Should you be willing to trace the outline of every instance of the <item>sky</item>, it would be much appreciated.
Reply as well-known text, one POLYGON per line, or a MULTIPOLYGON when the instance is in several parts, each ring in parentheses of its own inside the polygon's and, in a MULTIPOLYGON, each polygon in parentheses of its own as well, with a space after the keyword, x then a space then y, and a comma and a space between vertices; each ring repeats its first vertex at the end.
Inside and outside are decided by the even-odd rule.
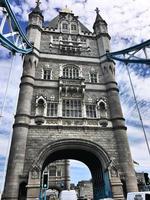
MULTIPOLYGON (((111 35, 111 51, 121 50, 140 43, 149 39, 150 27, 150 5, 149 0, 42 0, 41 7, 45 21, 49 21, 58 14, 57 12, 58 8, 64 8, 66 5, 74 11, 75 15, 79 16, 79 20, 93 32, 92 28, 95 18, 95 8, 98 7, 101 15, 108 25, 109 34, 111 35)), ((9 74, 10 74, 10 80, 8 86, 5 104, 1 119, 0 120, 0 190, 1 192, 4 180, 4 177, 11 138, 12 133, 12 129, 11 129, 16 108, 20 79, 22 71, 22 59, 21 55, 12 56, 7 49, 0 46, 0 112, 2 111, 2 107, 5 97, 9 74)), ((120 96, 123 112, 126 119, 127 132, 133 160, 140 164, 135 166, 136 171, 141 172, 146 172, 150 173, 150 156, 148 152, 136 107, 128 76, 126 70, 126 66, 122 63, 116 62, 116 78, 120 91, 120 96)), ((136 64, 132 65, 130 63, 129 68, 134 88, 141 114, 148 140, 150 144, 150 95, 149 91, 150 83, 150 66, 136 64)), ((10 0, 14 12, 21 26, 24 30, 28 19, 28 15, 33 7, 35 6, 35 1, 28 0, 24 1, 20 0, 10 0)), ((72 178, 76 183, 79 178, 84 179, 90 179, 90 174, 87 168, 79 162, 75 161, 71 161, 71 172, 72 178)))

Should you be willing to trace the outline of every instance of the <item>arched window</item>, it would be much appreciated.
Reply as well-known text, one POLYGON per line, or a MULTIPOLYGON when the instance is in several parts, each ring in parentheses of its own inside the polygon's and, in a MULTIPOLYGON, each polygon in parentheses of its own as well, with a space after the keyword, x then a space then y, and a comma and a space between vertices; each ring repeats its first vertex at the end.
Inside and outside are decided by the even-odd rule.
POLYGON ((43 99, 39 99, 38 104, 38 114, 42 116, 44 115, 44 106, 45 108, 44 104, 44 100, 43 99))
POLYGON ((79 78, 79 69, 77 67, 73 66, 68 66, 64 68, 63 71, 63 77, 66 78, 74 79, 79 78))

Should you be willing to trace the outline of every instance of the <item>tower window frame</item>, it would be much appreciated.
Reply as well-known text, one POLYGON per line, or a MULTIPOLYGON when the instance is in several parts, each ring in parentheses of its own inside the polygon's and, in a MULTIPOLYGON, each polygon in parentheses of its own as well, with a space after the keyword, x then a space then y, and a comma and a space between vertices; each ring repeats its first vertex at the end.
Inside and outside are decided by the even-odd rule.
POLYGON ((75 24, 71 24, 71 31, 77 31, 77 25, 75 24))
POLYGON ((47 105, 47 116, 50 117, 56 117, 58 113, 58 103, 54 102, 48 102, 47 105))
POLYGON ((73 79, 78 79, 79 77, 79 68, 75 66, 67 66, 63 68, 63 76, 64 78, 73 79))
POLYGON ((97 72, 91 72, 90 75, 90 82, 93 83, 98 83, 98 76, 97 72))
POLYGON ((68 30, 68 23, 64 22, 63 24, 62 22, 62 29, 64 30, 68 30))
POLYGON ((43 79, 46 80, 51 80, 52 78, 52 69, 46 68, 48 69, 44 68, 43 71, 43 79))
POLYGON ((80 99, 63 99, 62 106, 62 116, 65 117, 78 118, 82 117, 82 103, 80 99))
POLYGON ((96 105, 92 104, 87 104, 86 107, 86 114, 87 118, 96 118, 96 105))
POLYGON ((56 177, 56 175, 57 171, 56 166, 50 166, 49 171, 49 176, 51 176, 52 178, 52 176, 56 177))

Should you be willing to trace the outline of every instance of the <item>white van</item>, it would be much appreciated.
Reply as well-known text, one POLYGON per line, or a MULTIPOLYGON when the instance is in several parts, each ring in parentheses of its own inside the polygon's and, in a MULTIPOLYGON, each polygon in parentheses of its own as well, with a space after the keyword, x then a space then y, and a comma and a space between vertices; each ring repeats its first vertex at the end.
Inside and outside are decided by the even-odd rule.
POLYGON ((127 200, 150 200, 150 191, 147 191, 143 192, 132 192, 127 194, 127 200))
POLYGON ((61 192, 59 196, 59 200, 77 200, 77 195, 75 190, 65 190, 61 191, 61 192))

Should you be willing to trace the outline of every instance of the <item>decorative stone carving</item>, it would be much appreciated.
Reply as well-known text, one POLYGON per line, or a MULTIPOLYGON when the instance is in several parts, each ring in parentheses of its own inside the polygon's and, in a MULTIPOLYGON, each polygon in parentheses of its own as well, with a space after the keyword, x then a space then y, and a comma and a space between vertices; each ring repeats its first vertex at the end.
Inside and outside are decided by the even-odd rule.
POLYGON ((34 179, 39 179, 39 170, 37 168, 33 168, 31 172, 31 178, 34 179))
POLYGON ((44 123, 44 117, 46 114, 47 106, 46 97, 44 97, 41 95, 42 96, 37 96, 36 99, 36 113, 35 124, 36 122, 39 126, 40 125, 44 123))
POLYGON ((107 117, 107 101, 105 97, 103 97, 101 98, 96 100, 97 108, 97 112, 100 118, 104 120, 100 121, 100 124, 105 127, 106 127, 108 123, 106 119, 107 117))

